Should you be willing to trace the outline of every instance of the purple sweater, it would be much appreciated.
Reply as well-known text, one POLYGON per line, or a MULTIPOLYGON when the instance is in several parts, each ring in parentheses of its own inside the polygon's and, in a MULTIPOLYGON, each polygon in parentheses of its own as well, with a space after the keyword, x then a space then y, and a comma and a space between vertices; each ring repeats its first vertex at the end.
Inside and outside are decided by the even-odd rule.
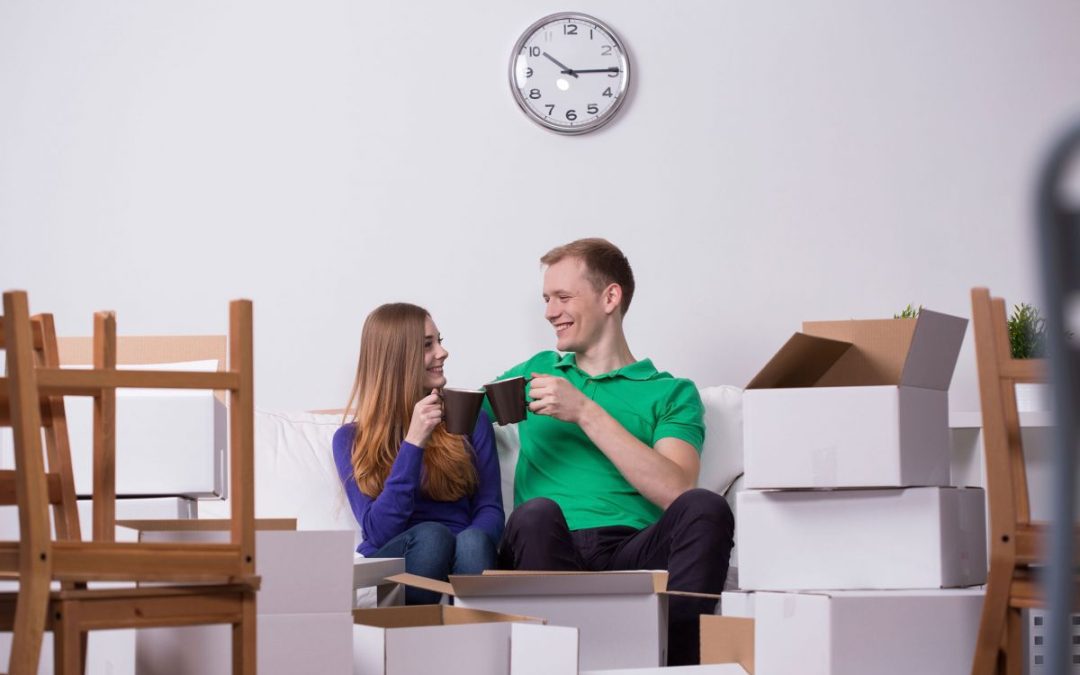
POLYGON ((385 483, 382 493, 374 499, 360 491, 351 467, 351 453, 356 424, 347 424, 338 429, 333 438, 333 452, 337 469, 354 514, 363 531, 363 540, 357 550, 364 556, 370 556, 399 534, 422 522, 433 521, 443 524, 456 534, 468 528, 480 529, 489 535, 497 545, 501 537, 505 521, 501 492, 500 472, 491 423, 485 412, 481 411, 477 424, 469 439, 474 450, 473 459, 478 473, 478 487, 474 494, 452 502, 435 501, 421 493, 422 449, 403 440, 385 483))

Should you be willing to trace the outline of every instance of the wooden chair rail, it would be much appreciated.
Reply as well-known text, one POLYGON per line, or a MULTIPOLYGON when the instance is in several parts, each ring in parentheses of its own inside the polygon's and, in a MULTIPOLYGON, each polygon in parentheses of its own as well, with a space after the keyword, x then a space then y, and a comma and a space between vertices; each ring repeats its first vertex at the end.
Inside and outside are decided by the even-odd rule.
POLYGON ((227 390, 238 391, 241 384, 240 374, 232 372, 199 372, 132 370, 108 370, 86 371, 56 368, 43 368, 36 371, 38 387, 42 395, 72 395, 95 396, 103 389, 126 388, 227 390))
MULTIPOLYGON (((52 544, 52 570, 55 579, 77 581, 179 581, 184 582, 233 580, 248 576, 240 556, 240 547, 232 544, 177 543, 77 542, 57 541, 52 544)), ((2 542, 0 546, 0 569, 8 572, 18 570, 20 545, 16 542, 2 542)))
MULTIPOLYGON (((38 350, 43 350, 45 345, 44 328, 38 315, 31 318, 31 338, 33 349, 38 350)), ((0 349, 6 349, 6 336, 4 328, 4 317, 0 315, 0 349)))
MULTIPOLYGON (((0 470, 0 506, 9 506, 16 505, 16 490, 15 485, 16 479, 14 470, 0 470)), ((60 504, 63 498, 60 478, 58 474, 50 473, 46 475, 48 499, 50 504, 60 504)))

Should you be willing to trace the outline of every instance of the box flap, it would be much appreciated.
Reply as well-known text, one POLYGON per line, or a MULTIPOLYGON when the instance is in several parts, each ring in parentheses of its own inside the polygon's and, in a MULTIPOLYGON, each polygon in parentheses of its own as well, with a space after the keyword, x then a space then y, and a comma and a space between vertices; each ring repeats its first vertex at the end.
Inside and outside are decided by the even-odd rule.
POLYGON ((901 384, 908 386, 927 388, 939 390, 948 390, 965 334, 968 321, 965 319, 924 309, 920 312, 901 377, 901 384))
POLYGON ((700 664, 714 664, 737 663, 743 667, 749 675, 754 675, 754 620, 749 618, 724 616, 702 615, 700 621, 700 664))
POLYGON ((814 336, 796 332, 776 353, 749 383, 745 389, 789 388, 814 386, 852 346, 850 341, 844 341, 823 336, 814 336))
POLYGON ((457 597, 564 595, 653 594, 656 590, 653 573, 646 572, 573 572, 552 574, 539 572, 508 574, 450 575, 450 582, 457 597))
POLYGON ((912 319, 881 319, 877 320, 860 320, 803 322, 803 331, 815 336, 850 342, 855 346, 833 365, 816 386, 872 386, 900 384, 902 372, 915 328, 916 321, 912 319))
POLYGON ((403 584, 404 585, 431 591, 452 596, 454 593, 454 588, 448 583, 408 573, 402 573, 387 577, 386 581, 403 584))
POLYGON ((383 628, 399 628, 459 625, 486 623, 509 623, 544 624, 545 620, 534 617, 501 613, 483 610, 440 605, 417 605, 353 610, 353 623, 357 624, 383 628))

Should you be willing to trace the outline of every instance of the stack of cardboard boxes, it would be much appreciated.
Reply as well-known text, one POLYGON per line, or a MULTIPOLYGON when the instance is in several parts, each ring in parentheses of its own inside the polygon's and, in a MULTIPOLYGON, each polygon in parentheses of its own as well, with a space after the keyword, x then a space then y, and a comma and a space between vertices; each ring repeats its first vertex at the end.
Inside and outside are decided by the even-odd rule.
POLYGON ((744 400, 745 490, 738 495, 738 533, 741 594, 724 594, 723 614, 755 617, 756 674, 959 673, 970 668, 982 601, 981 590, 961 588, 986 582, 984 495, 981 489, 950 487, 947 392, 966 327, 966 320, 925 310, 915 319, 805 323, 748 385, 744 400))

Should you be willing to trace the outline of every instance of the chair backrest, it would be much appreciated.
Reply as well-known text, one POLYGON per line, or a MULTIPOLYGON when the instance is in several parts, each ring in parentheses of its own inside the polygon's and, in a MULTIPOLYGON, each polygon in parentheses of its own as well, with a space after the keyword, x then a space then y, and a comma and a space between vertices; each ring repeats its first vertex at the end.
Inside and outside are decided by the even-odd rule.
POLYGON ((1014 359, 1011 352, 1004 299, 992 298, 987 288, 974 288, 972 292, 972 306, 982 415, 983 437, 991 525, 994 536, 1015 539, 1016 524, 1030 523, 1026 473, 1015 390, 1016 383, 1045 382, 1045 362, 1041 359, 1014 359))
MULTIPOLYGON (((11 413, 16 443, 17 470, 19 489, 27 490, 28 500, 19 499, 21 528, 25 512, 32 529, 22 531, 35 537, 42 507, 37 495, 47 483, 40 460, 36 465, 29 456, 40 452, 41 415, 38 407, 26 403, 65 395, 94 396, 94 482, 95 540, 111 541, 115 530, 115 396, 117 388, 200 389, 227 392, 230 428, 230 544, 239 547, 244 575, 254 575, 253 417, 252 304, 247 299, 230 302, 229 355, 228 369, 220 372, 195 372, 139 370, 117 370, 116 317, 107 311, 94 315, 93 369, 59 369, 57 361, 35 369, 30 361, 32 330, 24 291, 4 292, 4 310, 11 413)), ((23 536, 20 551, 26 549, 27 538, 23 536)))
MULTIPOLYGON (((62 396, 50 396, 41 403, 41 422, 45 428, 45 449, 49 474, 47 478, 47 492, 53 507, 53 525, 58 539, 80 540, 81 535, 76 503, 76 498, 64 400, 62 396)), ((33 350, 32 361, 35 367, 58 367, 60 363, 54 319, 51 314, 39 314, 30 317, 31 343, 33 350)), ((16 505, 14 471, 0 471, 0 505, 16 505)), ((7 387, 4 383, 0 388, 0 426, 12 426, 7 387)), ((4 317, 0 315, 0 350, 4 349, 7 342, 4 317)))

